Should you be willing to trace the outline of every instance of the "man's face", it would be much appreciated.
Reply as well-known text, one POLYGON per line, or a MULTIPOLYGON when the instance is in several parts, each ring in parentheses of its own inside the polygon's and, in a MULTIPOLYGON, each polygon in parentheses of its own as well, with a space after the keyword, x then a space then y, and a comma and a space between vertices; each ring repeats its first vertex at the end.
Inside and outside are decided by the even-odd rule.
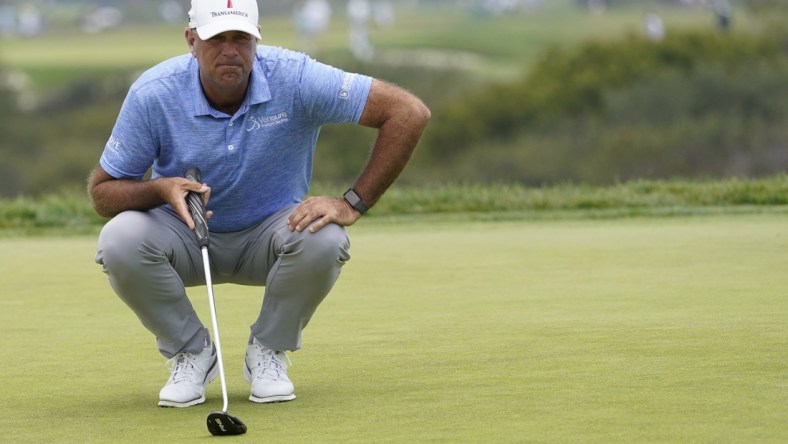
POLYGON ((245 89, 252 69, 257 43, 254 36, 240 31, 229 31, 218 34, 207 40, 201 40, 195 30, 189 28, 186 32, 186 38, 193 55, 197 59, 200 69, 202 83, 205 88, 218 92, 241 88, 245 89))

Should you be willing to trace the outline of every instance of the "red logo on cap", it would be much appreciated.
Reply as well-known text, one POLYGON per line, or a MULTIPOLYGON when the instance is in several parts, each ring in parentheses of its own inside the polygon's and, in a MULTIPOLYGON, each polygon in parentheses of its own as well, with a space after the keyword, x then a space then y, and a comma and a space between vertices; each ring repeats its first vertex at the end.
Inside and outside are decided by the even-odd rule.
POLYGON ((233 7, 232 0, 228 0, 227 5, 227 9, 232 9, 233 7))

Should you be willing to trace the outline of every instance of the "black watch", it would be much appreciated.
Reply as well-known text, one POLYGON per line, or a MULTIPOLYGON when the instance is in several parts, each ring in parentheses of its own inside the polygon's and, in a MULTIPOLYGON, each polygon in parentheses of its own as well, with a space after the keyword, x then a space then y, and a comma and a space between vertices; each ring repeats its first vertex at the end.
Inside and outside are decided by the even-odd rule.
POLYGON ((343 195, 344 199, 355 209, 362 215, 366 213, 369 208, 363 201, 353 188, 349 188, 343 195))

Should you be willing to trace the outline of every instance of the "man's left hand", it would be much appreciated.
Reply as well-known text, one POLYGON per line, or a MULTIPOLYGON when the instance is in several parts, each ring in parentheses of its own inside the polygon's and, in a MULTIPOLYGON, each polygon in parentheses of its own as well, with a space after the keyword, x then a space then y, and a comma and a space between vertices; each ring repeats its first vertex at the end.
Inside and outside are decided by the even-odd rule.
POLYGON ((362 215, 351 206, 345 199, 328 196, 320 196, 318 197, 309 197, 296 208, 287 220, 288 228, 292 231, 297 231, 301 232, 306 229, 313 233, 318 231, 328 224, 333 223, 343 226, 349 226, 356 222, 362 215))

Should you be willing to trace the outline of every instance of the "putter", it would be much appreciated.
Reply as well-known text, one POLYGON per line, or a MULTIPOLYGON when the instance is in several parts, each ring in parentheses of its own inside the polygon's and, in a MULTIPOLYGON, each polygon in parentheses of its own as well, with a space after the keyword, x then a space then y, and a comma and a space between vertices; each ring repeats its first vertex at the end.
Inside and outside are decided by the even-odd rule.
MULTIPOLYGON (((195 226, 195 234, 198 245, 201 249, 207 288, 214 340, 216 348, 223 401, 223 407, 221 411, 210 412, 207 418, 207 425, 209 432, 213 435, 238 435, 246 433, 248 427, 239 419, 227 413, 228 405, 228 398, 223 363, 221 345, 210 271, 210 266, 208 250, 209 241, 207 224, 202 197, 199 193, 189 192, 187 196, 187 201, 195 226)), ((185 173, 185 178, 202 184, 200 170, 194 166, 185 173)))

